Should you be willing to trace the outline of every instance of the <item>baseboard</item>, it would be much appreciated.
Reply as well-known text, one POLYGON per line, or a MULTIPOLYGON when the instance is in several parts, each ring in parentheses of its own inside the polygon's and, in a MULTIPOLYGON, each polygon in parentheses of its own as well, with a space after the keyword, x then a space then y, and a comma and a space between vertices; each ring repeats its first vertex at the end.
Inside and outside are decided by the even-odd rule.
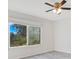
POLYGON ((65 53, 71 54, 71 52, 70 51, 58 50, 53 50, 55 51, 65 53))
MULTIPOLYGON (((40 53, 38 53, 28 56, 27 57, 27 58, 40 55, 43 54, 55 51, 53 50, 46 50, 48 51, 44 51, 40 53)), ((26 57, 22 57, 18 59, 22 59, 26 58, 26 57)))

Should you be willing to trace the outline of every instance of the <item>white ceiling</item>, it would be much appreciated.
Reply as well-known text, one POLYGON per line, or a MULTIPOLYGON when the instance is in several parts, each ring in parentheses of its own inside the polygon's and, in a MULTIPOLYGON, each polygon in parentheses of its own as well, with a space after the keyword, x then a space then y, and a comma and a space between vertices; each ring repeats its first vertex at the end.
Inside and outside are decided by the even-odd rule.
MULTIPOLYGON (((47 10, 52 9, 51 7, 44 4, 45 2, 54 3, 59 1, 63 1, 61 0, 7 0, 9 1, 9 5, 7 6, 9 6, 9 10, 15 11, 23 13, 30 15, 31 15, 43 18, 50 20, 56 20, 64 18, 62 17, 66 18, 67 16, 67 18, 71 16, 70 12, 72 11, 68 10, 62 10, 62 11, 61 15, 54 14, 53 11, 46 13, 48 12, 44 12, 47 10)), ((70 7, 71 5, 71 4, 70 0, 65 0, 68 2, 63 6, 67 7, 65 6, 70 7)))

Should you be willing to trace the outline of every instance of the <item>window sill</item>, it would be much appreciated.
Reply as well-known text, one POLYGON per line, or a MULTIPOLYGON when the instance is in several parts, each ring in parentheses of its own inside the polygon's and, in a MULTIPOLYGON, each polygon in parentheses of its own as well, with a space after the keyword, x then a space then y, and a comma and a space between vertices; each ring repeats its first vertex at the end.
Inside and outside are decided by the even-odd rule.
POLYGON ((37 44, 35 45, 25 45, 21 46, 9 47, 10 48, 29 48, 34 47, 41 46, 41 44, 37 44))

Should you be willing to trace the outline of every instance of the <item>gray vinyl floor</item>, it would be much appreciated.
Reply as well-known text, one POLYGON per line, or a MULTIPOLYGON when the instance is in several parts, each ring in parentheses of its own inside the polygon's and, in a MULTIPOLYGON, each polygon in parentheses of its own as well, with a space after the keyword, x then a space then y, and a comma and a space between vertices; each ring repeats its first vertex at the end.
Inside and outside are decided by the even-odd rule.
POLYGON ((52 52, 41 54, 34 56, 22 58, 23 59, 71 59, 71 55, 66 53, 57 52, 53 51, 55 52, 52 52))

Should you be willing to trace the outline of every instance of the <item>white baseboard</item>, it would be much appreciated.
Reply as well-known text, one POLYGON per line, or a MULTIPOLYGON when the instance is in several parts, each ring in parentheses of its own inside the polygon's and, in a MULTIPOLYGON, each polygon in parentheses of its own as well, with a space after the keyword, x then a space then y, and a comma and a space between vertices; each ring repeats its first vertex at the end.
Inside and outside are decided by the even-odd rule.
POLYGON ((67 51, 61 50, 53 50, 56 51, 66 53, 71 54, 71 51, 67 51))

